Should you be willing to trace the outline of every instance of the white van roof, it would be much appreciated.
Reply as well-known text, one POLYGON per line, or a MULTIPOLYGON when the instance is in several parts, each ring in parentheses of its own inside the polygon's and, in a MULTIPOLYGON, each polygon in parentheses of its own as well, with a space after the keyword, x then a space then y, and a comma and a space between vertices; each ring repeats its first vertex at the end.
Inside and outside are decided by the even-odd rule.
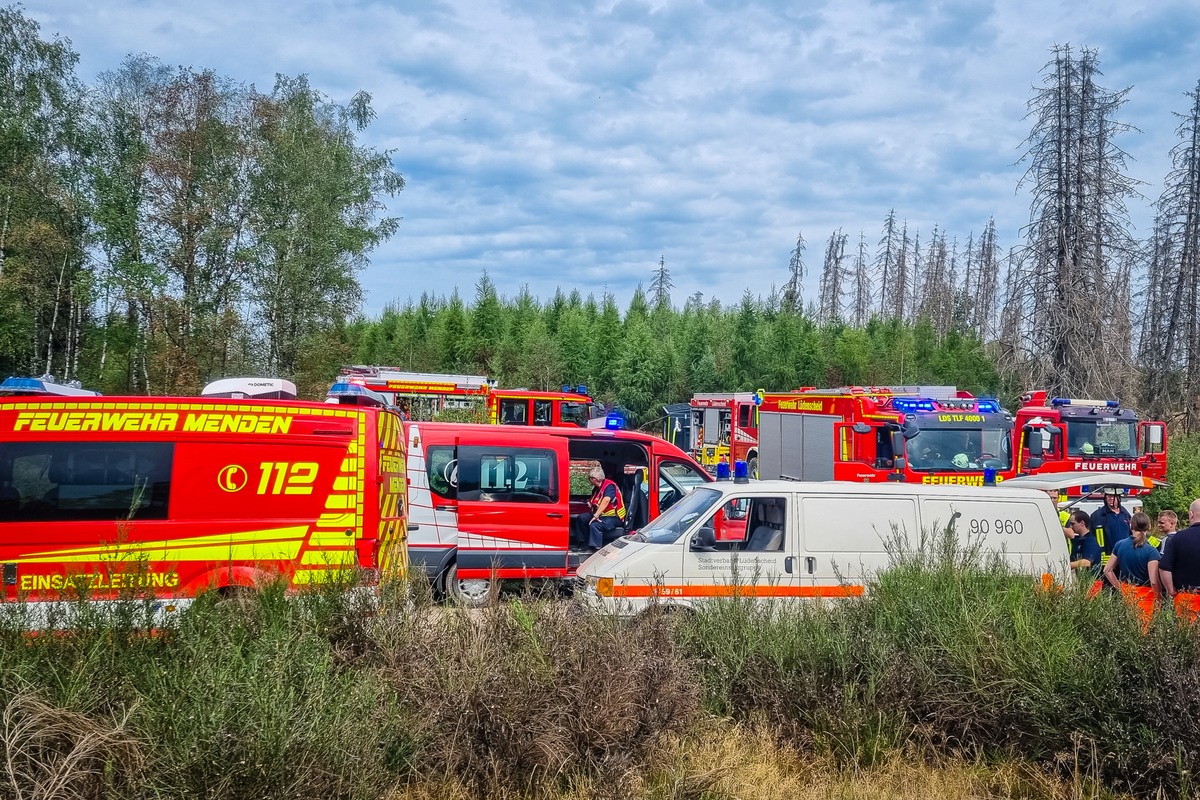
POLYGON ((1007 486, 1008 480, 994 486, 979 486, 960 484, 927 484, 904 482, 798 481, 773 479, 769 480, 756 480, 740 483, 731 480, 704 484, 696 488, 714 489, 727 494, 749 493, 754 494, 779 494, 796 493, 810 495, 835 494, 843 495, 847 494, 864 496, 881 495, 893 496, 902 495, 925 497, 979 497, 982 493, 1005 492, 1015 496, 1044 495, 1044 490, 1033 486, 1007 486))
POLYGON ((1128 488, 1149 489, 1169 484, 1148 477, 1118 472, 1062 472, 1039 475, 1020 476, 1003 481, 1002 485, 1017 488, 1035 488, 1043 491, 1064 489, 1076 486, 1086 486, 1095 489, 1111 486, 1128 488))

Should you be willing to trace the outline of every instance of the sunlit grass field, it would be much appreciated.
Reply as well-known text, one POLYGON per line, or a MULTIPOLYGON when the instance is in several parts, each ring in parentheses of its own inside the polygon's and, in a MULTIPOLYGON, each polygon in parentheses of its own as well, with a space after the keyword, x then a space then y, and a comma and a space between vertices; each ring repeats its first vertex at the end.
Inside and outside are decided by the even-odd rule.
POLYGON ((933 797, 1085 798, 1190 796, 1200 748, 1200 635, 1165 612, 1146 625, 1116 597, 1087 598, 1084 587, 1047 591, 997 565, 952 554, 903 558, 860 598, 824 605, 770 606, 730 597, 692 614, 653 612, 633 621, 584 612, 563 598, 526 595, 474 612, 434 604, 420 587, 389 586, 380 597, 334 585, 292 597, 276 584, 231 600, 210 593, 164 626, 144 600, 102 605, 78 600, 71 632, 32 634, 32 619, 19 604, 0 608, 0 798, 686 798, 933 797))

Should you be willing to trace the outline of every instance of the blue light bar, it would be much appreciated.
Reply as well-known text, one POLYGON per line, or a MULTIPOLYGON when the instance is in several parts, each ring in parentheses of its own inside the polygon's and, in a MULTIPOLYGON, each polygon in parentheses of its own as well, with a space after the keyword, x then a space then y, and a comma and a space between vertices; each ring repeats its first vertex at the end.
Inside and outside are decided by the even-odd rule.
POLYGON ((1108 400, 1106 404, 1108 408, 1120 408, 1119 400, 1108 400))
POLYGON ((326 402, 348 405, 362 405, 386 407, 390 405, 385 396, 357 383, 343 382, 337 382, 332 385, 326 394, 326 402))
POLYGON ((927 399, 901 398, 893 398, 892 405, 896 410, 906 413, 921 412, 919 411, 931 412, 936 411, 934 401, 927 399))
POLYGON ((605 428, 609 430, 622 430, 625 426, 625 420, 621 415, 615 414, 609 414, 605 419, 605 428))
POLYGON ((579 384, 576 390, 579 394, 587 394, 587 386, 584 384, 579 384))
POLYGON ((27 394, 48 394, 43 381, 31 378, 21 378, 9 377, 0 384, 0 392, 9 392, 27 394))
POLYGON ((1072 401, 1068 398, 1054 398, 1050 401, 1052 406, 1070 405, 1072 401))
POLYGON ((562 392, 567 393, 573 393, 575 390, 573 386, 569 384, 563 384, 562 387, 562 392))
POLYGON ((46 378, 27 378, 9 377, 0 384, 0 395, 22 395, 69 396, 90 397, 99 396, 100 392, 84 389, 75 381, 64 384, 58 384, 46 378))
POLYGON ((1000 407, 998 400, 979 400, 977 403, 977 410, 982 413, 999 413, 1000 407))

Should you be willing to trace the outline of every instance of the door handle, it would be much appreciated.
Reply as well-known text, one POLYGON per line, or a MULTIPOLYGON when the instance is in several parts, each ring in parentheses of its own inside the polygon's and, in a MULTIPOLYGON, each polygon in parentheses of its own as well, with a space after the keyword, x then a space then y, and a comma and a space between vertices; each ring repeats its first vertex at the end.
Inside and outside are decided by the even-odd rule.
POLYGON ((563 514, 559 512, 547 512, 546 517, 554 519, 559 519, 563 518, 563 514))
POLYGON ((813 574, 815 571, 815 557, 805 557, 805 567, 807 574, 813 574))
POLYGON ((449 511, 454 512, 458 509, 454 506, 445 504, 435 505, 435 510, 442 511, 449 511))
POLYGON ((417 524, 411 524, 411 523, 407 525, 407 529, 410 531, 419 530, 421 525, 417 524))
POLYGON ((793 570, 793 556, 787 556, 784 560, 784 571, 788 574, 792 574, 793 570))

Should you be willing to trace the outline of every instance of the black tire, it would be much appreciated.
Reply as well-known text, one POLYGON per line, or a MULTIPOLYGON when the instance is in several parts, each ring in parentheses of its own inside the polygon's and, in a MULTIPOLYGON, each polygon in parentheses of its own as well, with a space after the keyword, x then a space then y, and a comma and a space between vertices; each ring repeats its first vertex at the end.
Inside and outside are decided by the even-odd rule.
POLYGON ((750 478, 758 479, 758 456, 755 454, 749 458, 747 464, 748 474, 750 478))
POLYGON ((498 594, 498 582, 490 578, 478 579, 459 580, 457 574, 457 565, 453 563, 448 567, 445 576, 446 595, 455 603, 466 608, 483 608, 492 602, 498 594))

